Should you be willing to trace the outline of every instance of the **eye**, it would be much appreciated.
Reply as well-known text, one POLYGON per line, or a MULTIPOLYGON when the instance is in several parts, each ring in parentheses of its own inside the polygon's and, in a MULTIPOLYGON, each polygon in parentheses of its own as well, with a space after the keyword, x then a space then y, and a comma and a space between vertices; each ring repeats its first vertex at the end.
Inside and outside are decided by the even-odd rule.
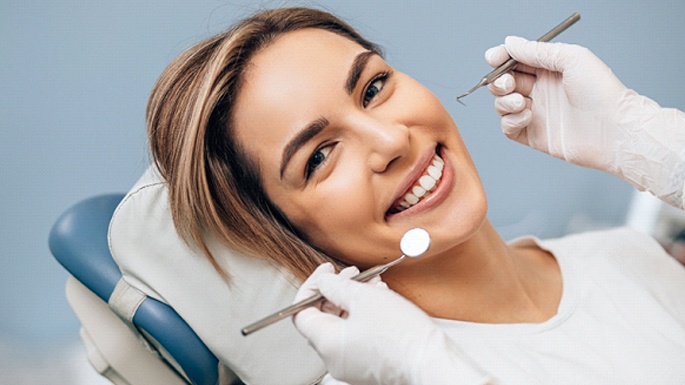
POLYGON ((314 172, 318 170, 320 166, 326 162, 327 158, 330 153, 332 149, 333 144, 318 148, 311 156, 307 162, 305 173, 305 179, 308 180, 314 172))
POLYGON ((383 73, 375 78, 369 85, 364 92, 362 104, 365 107, 380 93, 384 86, 386 81, 389 74, 387 73, 383 73))

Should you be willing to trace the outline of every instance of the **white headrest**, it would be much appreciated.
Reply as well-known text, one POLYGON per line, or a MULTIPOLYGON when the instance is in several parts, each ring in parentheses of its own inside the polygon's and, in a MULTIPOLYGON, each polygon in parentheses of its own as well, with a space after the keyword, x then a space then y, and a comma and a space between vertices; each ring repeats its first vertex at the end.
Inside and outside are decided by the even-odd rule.
POLYGON ((289 320, 284 320, 246 337, 240 333, 241 328, 292 303, 299 282, 290 274, 265 261, 242 256, 225 247, 215 240, 209 240, 209 246, 214 256, 231 277, 230 285, 225 282, 201 252, 189 248, 177 235, 171 218, 166 185, 159 175, 155 167, 151 166, 124 199, 115 212, 110 225, 109 240, 112 254, 128 283, 154 298, 170 305, 193 329, 222 363, 228 366, 247 384, 274 385, 292 385, 312 384, 325 373, 324 366, 317 354, 300 335, 289 320))

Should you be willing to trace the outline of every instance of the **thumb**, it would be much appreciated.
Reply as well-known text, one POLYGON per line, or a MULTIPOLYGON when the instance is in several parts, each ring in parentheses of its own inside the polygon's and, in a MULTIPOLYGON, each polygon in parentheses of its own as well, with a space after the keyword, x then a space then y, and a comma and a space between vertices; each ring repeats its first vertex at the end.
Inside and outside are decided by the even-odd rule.
POLYGON ((317 285, 320 293, 330 302, 342 309, 349 312, 350 309, 359 291, 364 289, 364 284, 339 275, 327 275, 319 277, 317 280, 317 285))
POLYGON ((561 43, 549 43, 532 41, 516 36, 508 36, 505 40, 505 47, 510 56, 521 63, 531 67, 540 68, 556 72, 563 72, 571 61, 575 55, 571 52, 570 45, 561 43))
POLYGON ((331 263, 327 262, 318 266, 315 270, 302 284, 298 290, 294 299, 294 302, 298 302, 314 295, 319 294, 316 286, 317 278, 322 275, 329 274, 333 274, 335 270, 334 266, 331 263))
POLYGON ((298 312, 293 318, 294 325, 300 333, 316 347, 334 336, 339 334, 338 330, 342 321, 339 317, 323 312, 315 307, 310 307, 298 312))

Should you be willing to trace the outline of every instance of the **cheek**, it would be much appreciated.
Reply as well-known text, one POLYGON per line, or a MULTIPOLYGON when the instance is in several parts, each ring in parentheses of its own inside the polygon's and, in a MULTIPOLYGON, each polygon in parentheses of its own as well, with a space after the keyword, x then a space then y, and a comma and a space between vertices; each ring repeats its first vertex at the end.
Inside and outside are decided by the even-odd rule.
POLYGON ((427 126, 435 128, 448 128, 452 130, 456 127, 452 118, 442 104, 432 92, 417 82, 409 78, 396 92, 396 96, 399 102, 398 107, 398 111, 402 111, 406 124, 410 126, 427 126))
POLYGON ((312 242, 329 239, 332 233, 341 233, 354 228, 363 220, 371 217, 373 201, 368 188, 363 188, 362 183, 356 175, 360 174, 340 169, 327 177, 325 183, 317 186, 310 187, 308 191, 295 194, 280 195, 283 204, 282 209, 294 225, 308 237, 312 242))
POLYGON ((414 102, 410 104, 415 117, 422 120, 414 122, 418 126, 428 128, 438 141, 442 142, 458 154, 465 157, 469 167, 474 167, 471 161, 469 153, 457 126, 453 118, 440 101, 433 93, 421 85, 418 85, 412 98, 414 102))
POLYGON ((364 238, 362 234, 373 227, 378 221, 374 214, 374 198, 369 188, 363 188, 355 173, 344 173, 338 170, 341 175, 334 178, 328 177, 325 186, 317 186, 313 194, 304 194, 296 198, 296 202, 284 211, 302 233, 306 235, 308 241, 328 254, 351 263, 350 256, 357 257, 366 252, 371 248, 379 246, 372 243, 362 245, 364 238))

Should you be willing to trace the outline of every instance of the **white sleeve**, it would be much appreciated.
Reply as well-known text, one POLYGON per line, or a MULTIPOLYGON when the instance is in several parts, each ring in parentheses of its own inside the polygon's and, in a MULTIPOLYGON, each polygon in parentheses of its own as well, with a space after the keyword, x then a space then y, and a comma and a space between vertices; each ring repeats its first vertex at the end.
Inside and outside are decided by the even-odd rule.
POLYGON ((628 154, 622 158, 630 161, 620 165, 627 170, 634 170, 628 172, 625 179, 637 186, 640 186, 668 204, 681 209, 685 207, 685 148, 685 113, 679 110, 670 108, 659 108, 657 112, 646 119, 627 151, 635 150, 633 154, 628 154), (635 180, 629 179, 630 174, 634 174, 635 180))

